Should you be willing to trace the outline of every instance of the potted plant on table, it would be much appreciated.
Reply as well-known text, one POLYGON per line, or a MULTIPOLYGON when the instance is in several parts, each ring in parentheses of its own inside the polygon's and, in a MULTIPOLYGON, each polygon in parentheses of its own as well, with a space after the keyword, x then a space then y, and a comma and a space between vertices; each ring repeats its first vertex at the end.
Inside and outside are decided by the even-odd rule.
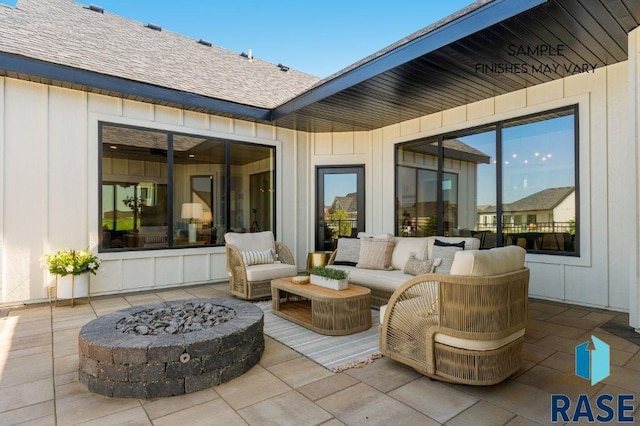
POLYGON ((314 284, 336 290, 343 290, 348 288, 348 272, 345 271, 327 267, 314 267, 309 270, 311 284, 314 284))
POLYGON ((100 265, 100 259, 94 254, 86 250, 60 250, 53 254, 45 254, 42 259, 42 266, 47 269, 50 273, 57 276, 56 281, 56 298, 71 299, 73 305, 73 298, 86 297, 89 295, 89 274, 95 275, 100 265))

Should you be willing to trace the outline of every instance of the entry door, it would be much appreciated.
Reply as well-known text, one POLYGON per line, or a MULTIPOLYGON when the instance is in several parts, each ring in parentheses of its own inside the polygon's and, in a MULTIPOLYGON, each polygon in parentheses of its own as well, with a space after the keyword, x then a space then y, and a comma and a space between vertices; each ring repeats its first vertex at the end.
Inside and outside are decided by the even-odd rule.
POLYGON ((364 231, 365 212, 364 207, 365 203, 364 184, 364 165, 355 165, 351 166, 322 166, 316 168, 316 223, 315 242, 316 250, 335 250, 338 238, 342 236, 355 237, 360 231, 364 231))

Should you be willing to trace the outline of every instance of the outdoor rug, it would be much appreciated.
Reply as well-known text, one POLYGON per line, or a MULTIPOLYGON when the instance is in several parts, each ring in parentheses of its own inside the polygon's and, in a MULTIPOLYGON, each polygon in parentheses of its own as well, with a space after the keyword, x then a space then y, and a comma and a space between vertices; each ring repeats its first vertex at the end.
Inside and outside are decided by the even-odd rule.
POLYGON ((372 327, 368 330, 353 334, 342 336, 326 336, 312 331, 272 314, 271 309, 271 301, 256 303, 264 311, 264 333, 274 339, 334 372, 338 372, 368 364, 381 357, 379 353, 378 342, 379 311, 371 309, 372 321, 372 327))

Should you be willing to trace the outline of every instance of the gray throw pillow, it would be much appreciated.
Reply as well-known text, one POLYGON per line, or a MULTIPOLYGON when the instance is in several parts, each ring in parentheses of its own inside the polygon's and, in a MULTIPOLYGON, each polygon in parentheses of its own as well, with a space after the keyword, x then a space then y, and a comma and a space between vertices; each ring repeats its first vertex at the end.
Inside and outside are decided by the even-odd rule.
POLYGON ((356 238, 339 238, 338 240, 336 256, 335 256, 333 264, 337 265, 341 265, 356 266, 359 260, 360 248, 360 239, 356 238))
POLYGON ((435 265, 439 264, 438 263, 438 259, 440 259, 440 264, 435 267, 435 273, 444 274, 449 274, 451 269, 455 254, 455 252, 463 250, 463 247, 449 246, 438 246, 434 245, 432 253, 432 258, 435 265))

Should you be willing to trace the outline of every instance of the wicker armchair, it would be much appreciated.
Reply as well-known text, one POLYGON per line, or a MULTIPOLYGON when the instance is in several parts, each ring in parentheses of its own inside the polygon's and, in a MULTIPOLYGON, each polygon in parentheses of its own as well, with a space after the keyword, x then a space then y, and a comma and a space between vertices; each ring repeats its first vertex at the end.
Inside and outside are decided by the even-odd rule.
MULTIPOLYGON (((447 382, 474 385, 489 385, 501 382, 520 369, 522 347, 528 312, 527 300, 528 296, 529 269, 524 266, 524 250, 522 250, 522 267, 514 272, 487 276, 468 276, 433 274, 419 275, 405 283, 392 295, 388 305, 381 309, 380 350, 383 355, 409 366, 429 377, 447 382)), ((518 250, 518 246, 512 246, 511 253, 518 250)), ((498 251, 506 248, 492 249, 498 251)))
POLYGON ((271 280, 284 277, 297 275, 297 270, 292 253, 284 243, 275 242, 272 231, 253 233, 225 233, 227 264, 227 270, 229 274, 229 289, 231 294, 241 299, 248 300, 271 298, 271 280), (263 251, 272 249, 273 249, 277 260, 273 263, 246 265, 242 255, 242 251, 263 251))

